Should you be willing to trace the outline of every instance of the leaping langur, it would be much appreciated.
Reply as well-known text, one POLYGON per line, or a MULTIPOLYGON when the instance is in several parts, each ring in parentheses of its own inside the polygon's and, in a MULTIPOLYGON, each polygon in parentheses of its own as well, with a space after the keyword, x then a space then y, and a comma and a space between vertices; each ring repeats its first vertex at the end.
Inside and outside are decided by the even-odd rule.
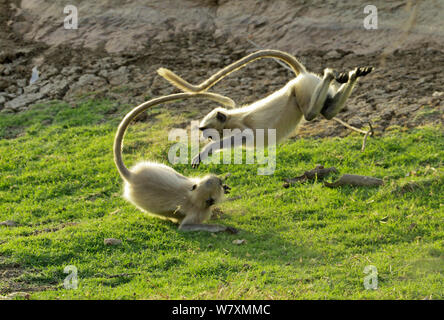
MULTIPOLYGON (((288 82, 284 87, 262 99, 243 107, 228 110, 219 106, 204 117, 199 126, 205 138, 211 138, 210 129, 217 130, 221 137, 224 129, 253 129, 234 134, 219 140, 212 139, 192 161, 193 167, 197 167, 201 161, 214 152, 222 149, 226 146, 238 147, 245 144, 248 139, 248 133, 255 135, 256 129, 276 129, 276 143, 281 142, 296 129, 303 116, 309 122, 321 113, 326 119, 331 119, 342 110, 358 78, 366 75, 372 71, 374 67, 358 67, 346 73, 341 73, 329 68, 325 69, 322 77, 308 71, 293 55, 277 50, 259 50, 237 61, 222 69, 199 85, 192 85, 168 69, 162 68, 156 70, 159 74, 175 86, 186 92, 199 93, 204 92, 228 75, 234 71, 240 69, 252 61, 264 58, 275 58, 283 61, 289 65, 297 76, 288 82), (336 82, 342 84, 338 89, 336 82)), ((219 100, 223 105, 231 107, 232 102, 219 100)), ((251 137, 256 141, 255 136, 251 137)))
POLYGON ((221 102, 221 96, 216 94, 208 93, 193 94, 189 93, 179 93, 150 100, 138 106, 126 115, 119 125, 114 142, 114 161, 120 174, 124 181, 124 197, 140 209, 160 218, 167 219, 180 224, 179 229, 185 231, 201 231, 216 232, 225 231, 236 233, 236 229, 220 225, 202 224, 210 217, 212 206, 224 199, 224 193, 228 193, 230 189, 221 179, 214 175, 208 175, 202 178, 190 178, 182 175, 169 166, 153 162, 140 162, 130 169, 125 166, 122 159, 122 145, 125 132, 132 120, 144 111, 155 105, 181 99, 196 98, 207 98, 217 102, 221 102))

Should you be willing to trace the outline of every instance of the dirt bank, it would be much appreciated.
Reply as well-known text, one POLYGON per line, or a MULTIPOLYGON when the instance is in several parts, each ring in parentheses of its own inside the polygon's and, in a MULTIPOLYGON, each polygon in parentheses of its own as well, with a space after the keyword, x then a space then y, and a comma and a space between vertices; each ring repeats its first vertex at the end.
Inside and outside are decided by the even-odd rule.
MULTIPOLYGON (((373 1, 378 10, 378 30, 368 30, 363 27, 365 1, 197 1, 181 1, 179 7, 173 0, 153 1, 70 1, 79 9, 78 30, 67 30, 63 28, 65 1, 33 0, 12 1, 0 0, 0 109, 4 112, 19 112, 41 100, 62 99, 73 103, 86 94, 115 99, 122 103, 139 103, 150 97, 176 92, 168 83, 156 75, 155 70, 162 66, 175 70, 191 82, 198 83, 214 72, 255 49, 248 39, 264 47, 284 50, 294 54, 311 70, 320 73, 327 66, 343 71, 361 65, 373 65, 377 70, 359 83, 340 118, 359 128, 371 120, 377 129, 382 131, 392 124, 409 127, 423 124, 443 122, 444 100, 443 88, 444 46, 444 14, 442 1, 422 1, 417 7, 408 5, 407 1, 373 1), (39 71, 39 80, 30 86, 31 70, 36 65, 39 71)), ((214 91, 231 96, 239 105, 251 102, 282 86, 292 77, 291 73, 271 60, 257 62, 234 74, 217 85, 214 91)), ((303 125, 301 134, 321 136, 344 134, 350 132, 335 122, 320 119, 303 125)), ((201 109, 203 113, 215 106, 205 101, 191 105, 177 104, 168 108, 201 109)))

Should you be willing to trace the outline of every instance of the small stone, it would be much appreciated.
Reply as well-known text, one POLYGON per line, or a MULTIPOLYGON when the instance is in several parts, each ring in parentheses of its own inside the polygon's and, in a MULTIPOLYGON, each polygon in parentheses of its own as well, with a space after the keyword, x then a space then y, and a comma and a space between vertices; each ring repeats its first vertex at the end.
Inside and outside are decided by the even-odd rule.
POLYGON ((352 118, 347 122, 352 126, 357 127, 361 127, 362 125, 362 120, 358 117, 356 116, 352 118))
POLYGON ((23 94, 9 101, 5 104, 5 109, 9 109, 14 110, 16 111, 33 103, 42 98, 43 98, 44 94, 40 93, 30 93, 28 94, 23 94))
POLYGON ((108 79, 110 84, 113 85, 121 85, 127 83, 129 79, 129 71, 127 66, 121 66, 120 68, 112 72, 108 73, 108 79))
POLYGON ((121 240, 113 238, 105 238, 104 240, 104 244, 107 245, 119 245, 123 242, 121 240))
POLYGON ((8 226, 9 227, 13 227, 17 226, 17 223, 15 221, 9 220, 5 220, 7 221, 0 222, 0 225, 8 226))
POLYGON ((23 88, 27 86, 27 83, 25 79, 21 79, 17 80, 17 85, 21 88, 23 88))
POLYGON ((0 79, 0 91, 3 91, 10 86, 10 81, 6 79, 0 79))
POLYGON ((232 243, 236 245, 241 245, 246 243, 247 241, 244 239, 235 239, 237 240, 233 240, 232 243))
POLYGON ((324 57, 326 58, 337 59, 342 58, 343 54, 342 54, 336 50, 332 50, 330 51, 326 54, 325 55, 324 57))

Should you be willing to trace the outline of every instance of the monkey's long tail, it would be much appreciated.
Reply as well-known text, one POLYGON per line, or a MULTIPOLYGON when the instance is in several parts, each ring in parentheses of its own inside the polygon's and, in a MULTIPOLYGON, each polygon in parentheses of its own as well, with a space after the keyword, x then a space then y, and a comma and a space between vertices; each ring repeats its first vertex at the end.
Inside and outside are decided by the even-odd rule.
POLYGON ((123 138, 126 131, 132 120, 143 112, 152 107, 156 105, 161 103, 165 103, 175 101, 183 99, 194 98, 206 98, 216 102, 220 102, 220 95, 211 93, 179 93, 156 98, 143 103, 136 107, 125 116, 119 125, 116 134, 113 147, 114 156, 114 160, 117 168, 122 178, 127 181, 131 181, 131 172, 125 165, 123 161, 122 156, 123 138))
POLYGON ((159 75, 163 77, 173 85, 186 92, 203 92, 207 90, 229 74, 242 68, 249 63, 262 58, 275 58, 283 61, 289 65, 296 75, 307 72, 304 66, 293 56, 285 52, 277 50, 260 50, 244 57, 222 69, 199 85, 193 85, 188 82, 170 70, 163 68, 159 68, 157 71, 159 75))

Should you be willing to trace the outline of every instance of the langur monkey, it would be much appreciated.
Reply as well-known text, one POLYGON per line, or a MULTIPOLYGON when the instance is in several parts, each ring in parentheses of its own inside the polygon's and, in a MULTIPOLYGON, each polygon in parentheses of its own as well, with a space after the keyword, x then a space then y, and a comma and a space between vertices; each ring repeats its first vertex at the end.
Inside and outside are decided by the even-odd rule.
POLYGON ((186 93, 178 93, 150 100, 138 106, 128 113, 119 125, 114 142, 114 160, 119 173, 124 181, 124 197, 140 209, 158 217, 180 223, 179 230, 188 231, 203 231, 214 232, 227 231, 233 233, 238 231, 233 228, 219 225, 201 224, 210 217, 212 206, 224 199, 224 193, 229 193, 230 188, 223 183, 221 179, 214 175, 208 175, 202 178, 190 178, 182 175, 169 166, 152 162, 140 162, 130 169, 125 166, 122 157, 122 145, 125 132, 132 120, 145 110, 157 104, 183 99, 194 98, 206 98, 218 102, 222 101, 220 95, 209 93, 200 93, 196 94, 186 93))
MULTIPOLYGON (((326 68, 322 77, 307 71, 305 67, 292 55, 278 50, 259 50, 227 66, 203 82, 199 85, 192 85, 168 69, 160 68, 157 72, 172 84, 184 91, 193 93, 204 92, 232 72, 240 69, 252 61, 263 58, 275 58, 283 61, 289 65, 297 77, 290 81, 281 89, 258 101, 246 106, 229 110, 219 106, 204 117, 199 126, 205 138, 212 138, 208 129, 217 130, 221 137, 224 129, 240 129, 229 137, 208 143, 203 149, 192 161, 193 167, 197 167, 203 159, 207 158, 212 153, 222 149, 226 146, 240 146, 245 144, 248 134, 255 134, 255 129, 276 129, 276 143, 283 141, 299 124, 303 116, 307 121, 311 121, 320 113, 327 119, 331 119, 342 110, 358 78, 366 75, 372 71, 374 67, 358 67, 346 73, 339 73, 332 69, 326 68), (342 84, 338 89, 333 80, 342 84), (245 129, 252 129, 243 133, 239 131, 245 129)), ((229 101, 218 100, 226 106, 232 107, 229 101)))

